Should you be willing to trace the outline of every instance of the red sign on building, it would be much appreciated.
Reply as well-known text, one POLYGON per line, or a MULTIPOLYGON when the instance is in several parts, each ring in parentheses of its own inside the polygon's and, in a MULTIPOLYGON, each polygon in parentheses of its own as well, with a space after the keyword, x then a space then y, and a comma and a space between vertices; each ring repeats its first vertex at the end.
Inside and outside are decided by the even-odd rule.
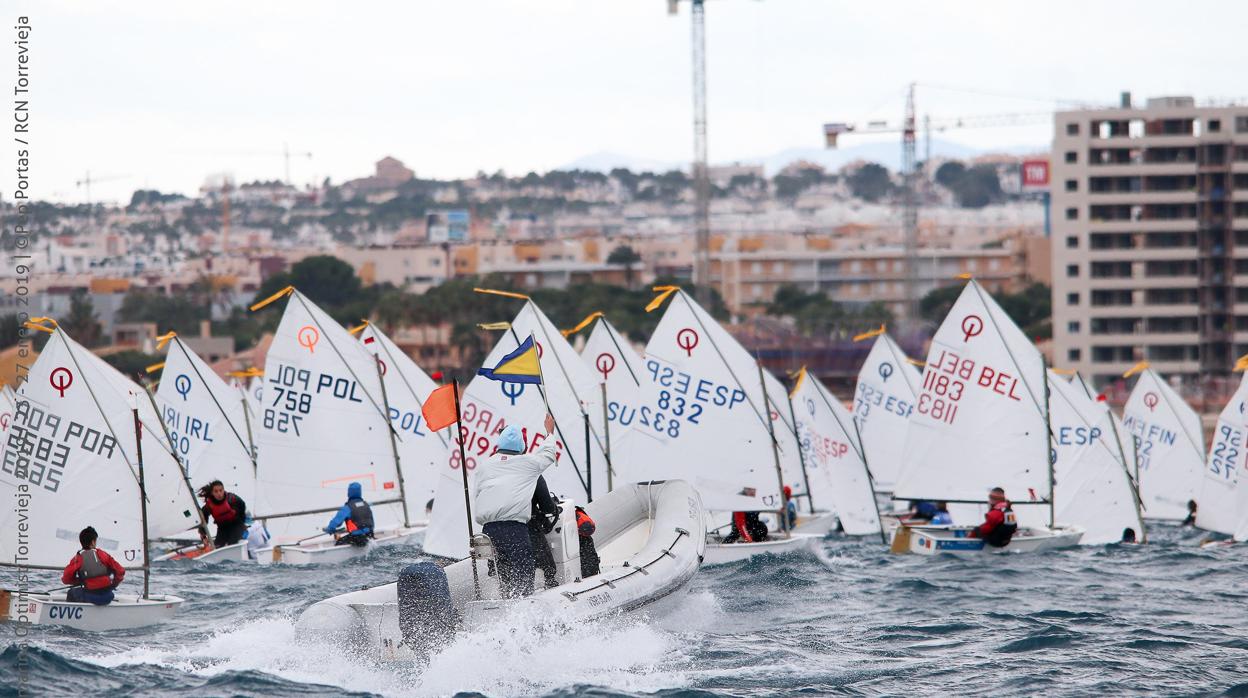
POLYGON ((1048 159, 1029 159, 1022 162, 1022 188, 1026 191, 1037 191, 1050 189, 1050 165, 1048 159))

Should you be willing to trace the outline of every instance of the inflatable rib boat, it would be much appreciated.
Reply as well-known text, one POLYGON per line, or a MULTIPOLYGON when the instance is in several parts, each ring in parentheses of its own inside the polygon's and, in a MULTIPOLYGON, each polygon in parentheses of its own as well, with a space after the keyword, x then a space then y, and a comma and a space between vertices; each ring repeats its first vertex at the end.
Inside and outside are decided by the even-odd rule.
MULTIPOLYGON (((549 536, 561 584, 521 599, 500 599, 498 578, 491 573, 493 552, 483 535, 474 540, 475 559, 463 560, 440 569, 430 561, 405 568, 400 582, 344 594, 314 604, 302 613, 296 627, 302 636, 349 644, 366 657, 384 660, 420 659, 434 650, 457 630, 486 626, 511 611, 523 609, 538 616, 580 621, 643 607, 682 589, 701 567, 705 544, 705 527, 701 497, 687 482, 675 480, 621 486, 584 507, 596 524, 594 540, 601 562, 601 573, 581 580, 578 538, 573 504, 565 500, 559 522, 549 536)), ((542 587, 541 573, 537 572, 536 590, 542 587)))

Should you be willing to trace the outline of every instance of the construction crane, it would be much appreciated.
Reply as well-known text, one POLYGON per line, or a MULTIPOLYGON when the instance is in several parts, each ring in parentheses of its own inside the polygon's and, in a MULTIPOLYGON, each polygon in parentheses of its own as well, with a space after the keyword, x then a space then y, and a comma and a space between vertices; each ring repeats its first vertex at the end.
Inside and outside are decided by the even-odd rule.
POLYGON ((96 177, 88 170, 85 174, 83 179, 77 180, 75 184, 80 188, 85 188, 85 193, 86 203, 89 209, 91 204, 91 184, 128 179, 131 175, 108 175, 96 177))
MULTIPOLYGON (((905 109, 901 123, 895 124, 884 121, 872 121, 862 125, 846 122, 825 123, 823 127, 826 148, 837 148, 839 137, 851 134, 871 134, 900 133, 902 137, 901 173, 903 182, 902 203, 902 223, 904 258, 904 323, 911 326, 918 322, 917 274, 918 220, 919 200, 917 186, 919 172, 916 154, 917 128, 915 97, 915 82, 907 85, 905 109)), ((1051 110, 1040 112, 976 116, 932 120, 929 115, 924 118, 925 164, 931 160, 931 134, 933 130, 944 131, 963 128, 1015 126, 1051 123, 1054 114, 1051 110)))
POLYGON ((287 185, 291 185, 290 164, 291 157, 306 158, 310 160, 312 157, 312 152, 291 152, 288 144, 284 143, 283 146, 284 170, 284 181, 287 185))
MULTIPOLYGON (((709 218, 710 196, 710 185, 708 165, 707 128, 705 25, 705 13, 704 0, 690 0, 692 7, 692 55, 694 122, 694 159, 692 169, 695 191, 695 245, 693 279, 696 287, 697 301, 709 308, 710 297, 709 250, 710 228, 709 218)), ((676 15, 679 0, 668 0, 668 15, 676 15)))

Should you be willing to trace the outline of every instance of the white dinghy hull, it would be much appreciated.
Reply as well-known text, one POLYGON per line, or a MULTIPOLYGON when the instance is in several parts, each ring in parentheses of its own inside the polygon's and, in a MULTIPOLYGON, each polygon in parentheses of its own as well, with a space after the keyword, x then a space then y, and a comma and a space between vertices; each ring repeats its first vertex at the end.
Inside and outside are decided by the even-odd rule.
POLYGON ((793 533, 820 536, 827 536, 836 526, 839 517, 833 512, 817 511, 812 514, 799 516, 797 524, 793 529, 793 533))
POLYGON ((173 618, 184 599, 171 595, 150 596, 146 599, 136 595, 118 594, 112 603, 104 606, 66 601, 66 592, 21 595, 3 590, 0 594, 0 618, 12 622, 27 622, 33 625, 55 625, 87 631, 107 631, 137 628, 163 623, 173 618))
POLYGON ((743 560, 765 553, 780 554, 807 549, 824 536, 821 534, 799 533, 795 532, 786 538, 780 533, 773 532, 768 540, 760 542, 719 543, 720 536, 713 534, 708 537, 704 565, 726 564, 743 560))
POLYGON ((182 548, 157 557, 154 561, 187 561, 191 560, 203 563, 214 563, 226 561, 246 561, 250 559, 247 553, 246 540, 232 545, 224 546, 205 552, 198 552, 202 549, 198 547, 182 548))
POLYGON ((419 542, 415 540, 425 532, 425 526, 401 528, 378 532, 367 546, 337 545, 332 537, 327 535, 300 543, 287 545, 279 544, 256 551, 256 561, 262 565, 276 564, 293 565, 333 564, 368 555, 374 547, 389 545, 409 545, 419 542))
POLYGON ((970 538, 966 535, 974 527, 962 526, 899 526, 894 534, 892 548, 893 553, 909 553, 928 556, 943 554, 967 555, 1029 553, 1076 546, 1085 532, 1081 526, 1059 526, 1052 529, 1042 528, 1020 527, 1006 547, 996 547, 988 545, 982 539, 970 538))
MULTIPOLYGON (((561 580, 571 580, 519 600, 501 600, 497 577, 489 575, 486 559, 463 560, 443 568, 438 575, 448 595, 440 599, 417 599, 419 619, 441 618, 445 623, 405 621, 406 638, 400 627, 400 616, 411 612, 408 600, 400 609, 397 582, 341 595, 314 604, 302 613, 296 626, 301 636, 348 643, 366 656, 387 661, 417 659, 433 651, 457 629, 485 626, 514 611, 575 622, 640 608, 681 590, 696 573, 703 561, 705 530, 701 498, 695 489, 684 481, 665 481, 620 486, 584 507, 596 523, 595 543, 601 560, 601 573, 581 580, 579 550, 573 506, 565 501, 560 523, 549 537, 561 580), (474 590, 474 563, 481 601, 474 590), (443 606, 428 611, 435 602, 443 606)), ((541 590, 539 571, 535 588, 541 590)))

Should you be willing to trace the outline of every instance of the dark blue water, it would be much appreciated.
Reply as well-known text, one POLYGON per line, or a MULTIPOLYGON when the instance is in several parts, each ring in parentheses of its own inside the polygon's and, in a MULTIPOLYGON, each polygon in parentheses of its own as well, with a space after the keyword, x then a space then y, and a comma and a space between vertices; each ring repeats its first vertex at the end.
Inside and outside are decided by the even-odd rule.
MULTIPOLYGON (((891 556, 877 543, 830 536, 816 551, 703 569, 686 594, 646 613, 568 628, 551 619, 512 619, 499 627, 461 635, 425 668, 361 665, 334 647, 295 640, 292 619, 309 603, 348 589, 390 581, 397 569, 415 555, 412 549, 389 549, 349 565, 317 568, 262 568, 233 562, 211 567, 162 563, 153 590, 183 595, 188 601, 174 623, 150 629, 96 636, 56 629, 37 630, 25 655, 26 688, 33 694, 232 695, 447 695, 460 692, 493 695, 656 695, 661 696, 883 694, 933 695, 1248 694, 1248 548, 1198 549, 1198 532, 1157 525, 1149 545, 1084 548, 1040 554, 966 559, 891 556)), ((18 655, 10 626, 2 626, 6 648, 0 656, 0 696, 17 694, 18 655)))

